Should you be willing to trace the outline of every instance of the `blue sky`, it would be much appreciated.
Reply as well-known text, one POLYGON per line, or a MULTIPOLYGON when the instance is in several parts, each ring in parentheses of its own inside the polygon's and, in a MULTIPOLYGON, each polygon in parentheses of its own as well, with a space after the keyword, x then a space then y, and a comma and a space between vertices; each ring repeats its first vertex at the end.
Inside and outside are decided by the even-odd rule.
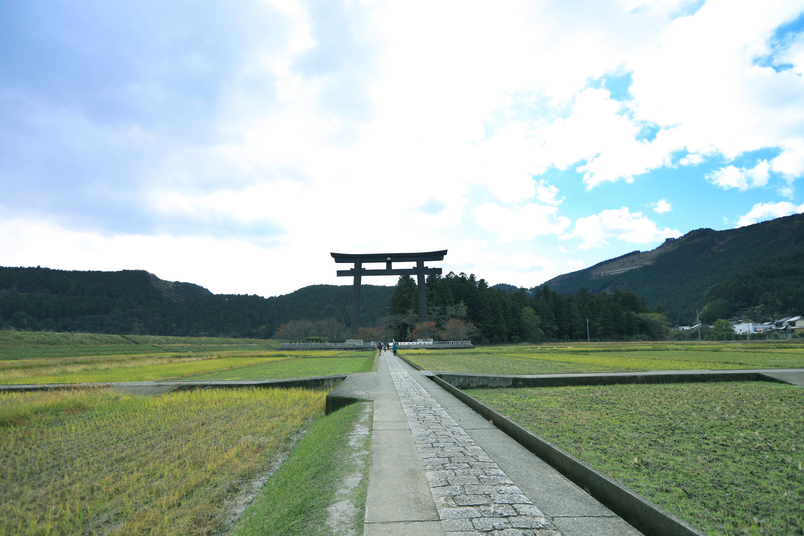
MULTIPOLYGON (((164 279, 198 283, 217 293, 280 295, 313 283, 349 284, 328 254, 449 250, 441 268, 485 278, 488 282, 533 287, 553 277, 635 250, 648 250, 697 228, 729 229, 804 211, 804 1, 755 2, 711 1, 444 2, 146 1, 134 3, 45 1, 2 3, 0 10, 0 265, 89 270, 145 269, 164 279)), ((394 285, 390 276, 364 282, 394 285)))

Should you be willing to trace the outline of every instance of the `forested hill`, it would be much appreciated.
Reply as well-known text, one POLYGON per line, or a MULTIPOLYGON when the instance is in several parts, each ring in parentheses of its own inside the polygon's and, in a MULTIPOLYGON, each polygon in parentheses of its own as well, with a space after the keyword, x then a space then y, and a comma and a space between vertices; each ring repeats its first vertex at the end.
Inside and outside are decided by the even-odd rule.
MULTIPOLYGON (((53 270, 45 268, 20 268, 0 267, 0 326, 19 329, 129 334, 233 336, 267 338, 284 322, 301 319, 320 320, 332 318, 347 326, 351 323, 352 286, 316 285, 303 288, 290 294, 266 299, 255 295, 217 295, 195 284, 164 281, 145 271, 130 270, 115 272, 53 270)), ((361 292, 361 325, 372 325, 380 318, 385 316, 393 287, 363 285, 361 292)))
POLYGON ((612 291, 617 288, 634 292, 645 298, 650 308, 661 307, 671 323, 686 324, 694 322, 699 307, 718 319, 744 308, 762 308, 759 313, 768 315, 801 314, 800 308, 804 305, 804 268, 799 261, 804 251, 804 213, 730 230, 698 229, 648 252, 634 252, 583 270, 563 275, 548 281, 544 285, 563 294, 574 294, 583 287, 594 293, 612 291))

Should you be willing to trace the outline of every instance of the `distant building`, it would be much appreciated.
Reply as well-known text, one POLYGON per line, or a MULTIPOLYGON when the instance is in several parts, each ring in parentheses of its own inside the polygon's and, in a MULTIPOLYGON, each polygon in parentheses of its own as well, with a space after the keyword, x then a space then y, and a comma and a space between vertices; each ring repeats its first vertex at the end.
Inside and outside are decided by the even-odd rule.
MULTIPOLYGON (((775 333, 785 337, 795 333, 804 335, 804 319, 800 316, 794 316, 759 324, 752 322, 744 322, 738 319, 734 319, 730 321, 733 331, 739 335, 749 335, 757 333, 761 333, 770 334, 775 333)), ((679 326, 675 329, 679 331, 689 331, 697 329, 702 324, 697 324, 693 326, 679 326)))
POLYGON ((741 322, 739 323, 733 323, 732 326, 733 329, 736 334, 748 334, 755 333, 754 326, 754 322, 741 322))
POLYGON ((755 325, 755 333, 764 333, 768 332, 775 331, 776 327, 774 322, 766 322, 766 323, 755 325))
POLYGON ((786 332, 787 333, 799 333, 804 332, 804 321, 802 321, 801 316, 797 316, 793 317, 785 318, 776 321, 775 323, 777 330, 786 332))

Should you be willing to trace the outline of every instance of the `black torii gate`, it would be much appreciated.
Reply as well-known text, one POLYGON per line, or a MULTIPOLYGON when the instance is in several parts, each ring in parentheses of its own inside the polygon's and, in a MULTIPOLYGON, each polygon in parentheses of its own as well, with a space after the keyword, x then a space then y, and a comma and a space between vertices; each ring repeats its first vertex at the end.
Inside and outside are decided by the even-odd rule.
POLYGON ((427 310, 425 280, 425 275, 440 275, 442 272, 441 268, 428 268, 424 266, 424 261, 442 261, 448 250, 437 251, 420 253, 359 254, 348 254, 330 253, 337 263, 354 263, 354 268, 347 270, 337 270, 337 276, 354 276, 352 322, 352 336, 356 335, 359 328, 361 276, 400 275, 417 275, 419 316, 421 322, 427 321, 427 310), (416 268, 392 268, 392 262, 416 262, 416 268), (365 263, 385 263, 386 267, 382 269, 366 269, 361 266, 365 263))

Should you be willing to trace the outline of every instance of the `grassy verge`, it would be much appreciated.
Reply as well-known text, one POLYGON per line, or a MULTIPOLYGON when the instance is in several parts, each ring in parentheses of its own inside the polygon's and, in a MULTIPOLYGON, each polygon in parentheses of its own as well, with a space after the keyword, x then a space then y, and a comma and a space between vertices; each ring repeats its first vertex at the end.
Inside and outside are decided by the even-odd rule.
POLYGON ((0 396, 0 508, 0 535, 97 533, 134 534, 208 534, 216 529, 223 500, 239 491, 240 484, 267 466, 299 429, 323 411, 325 393, 299 390, 215 390, 172 393, 154 398, 128 397, 103 389, 83 391, 7 394, 0 396))
POLYGON ((333 533, 327 523, 333 519, 328 510, 335 502, 344 500, 345 495, 349 497, 354 509, 346 522, 339 525, 337 534, 362 534, 362 520, 364 515, 369 463, 355 464, 355 455, 369 451, 370 433, 350 442, 350 431, 354 422, 371 407, 369 402, 351 405, 315 422, 254 503, 244 515, 235 536, 278 534, 286 536, 333 533), (344 491, 343 480, 360 476, 362 482, 357 486, 344 491))
POLYGON ((792 340, 726 344, 668 343, 570 344, 564 345, 477 347, 473 349, 441 351, 425 350, 404 350, 404 356, 427 370, 496 374, 537 374, 669 370, 698 370, 780 368, 804 368, 804 341, 792 340))
POLYGON ((755 382, 751 383, 640 385, 502 390, 473 390, 469 393, 615 479, 713 535, 763 535, 804 534, 804 388, 755 382))

